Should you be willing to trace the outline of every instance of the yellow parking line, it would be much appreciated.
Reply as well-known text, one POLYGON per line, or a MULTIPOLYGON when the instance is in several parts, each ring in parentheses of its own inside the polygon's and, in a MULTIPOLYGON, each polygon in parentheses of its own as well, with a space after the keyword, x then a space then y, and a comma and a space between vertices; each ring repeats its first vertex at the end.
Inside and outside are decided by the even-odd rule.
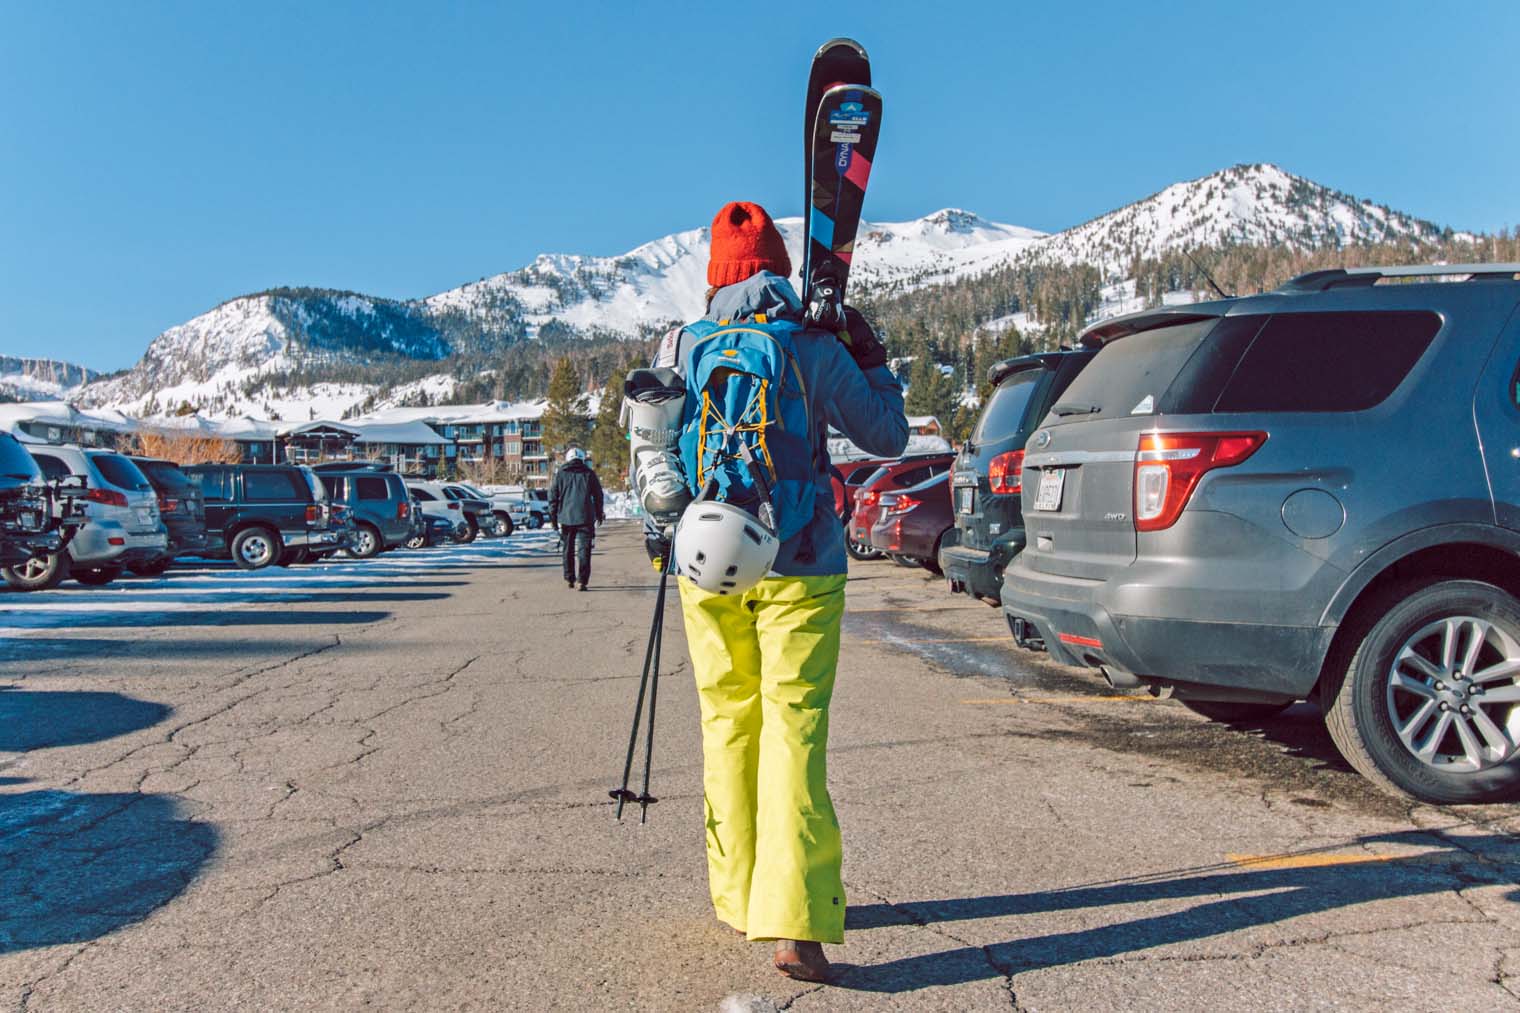
POLYGON ((977 699, 964 699, 959 702, 965 705, 1009 705, 1032 704, 1067 703, 1097 701, 1155 702, 1154 698, 1148 695, 1106 694, 1075 694, 1062 696, 1057 695, 1038 697, 1020 697, 977 699))
POLYGON ((1227 860, 1240 867, 1254 869, 1294 869, 1383 862, 1392 860, 1395 856, 1373 855, 1362 853, 1311 853, 1303 854, 1258 855, 1226 854, 1227 860))

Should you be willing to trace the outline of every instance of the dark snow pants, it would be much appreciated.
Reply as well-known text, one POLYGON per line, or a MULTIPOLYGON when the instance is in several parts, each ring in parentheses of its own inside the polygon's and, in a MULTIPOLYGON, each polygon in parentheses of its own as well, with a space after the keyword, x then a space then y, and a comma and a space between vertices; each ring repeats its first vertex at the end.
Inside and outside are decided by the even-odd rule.
POLYGON ((563 545, 562 554, 564 578, 567 582, 585 584, 589 582, 591 552, 594 535, 594 525, 560 525, 560 532, 563 545), (577 578, 577 565, 580 574, 577 578))

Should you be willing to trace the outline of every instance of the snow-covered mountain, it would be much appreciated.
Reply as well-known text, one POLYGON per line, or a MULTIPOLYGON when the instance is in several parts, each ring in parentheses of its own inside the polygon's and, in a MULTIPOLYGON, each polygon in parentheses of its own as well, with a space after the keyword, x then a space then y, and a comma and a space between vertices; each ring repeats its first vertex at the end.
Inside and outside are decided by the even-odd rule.
POLYGON ((62 399, 72 394, 76 388, 102 376, 99 372, 71 363, 57 360, 0 356, 0 400, 31 400, 62 399))
MULTIPOLYGON (((421 375, 416 368, 388 383, 352 375, 388 363, 487 357, 520 341, 552 336, 646 337, 703 311, 709 233, 702 228, 678 232, 613 257, 545 253, 526 266, 415 301, 396 301, 316 289, 287 289, 234 299, 156 337, 132 371, 82 389, 84 402, 140 412, 190 402, 208 413, 246 411, 282 399, 293 411, 319 380, 332 389, 316 398, 326 411, 352 397, 353 405, 421 375)), ((1270 164, 1235 167, 1183 183, 1054 235, 985 220, 968 211, 946 209, 909 222, 861 223, 853 262, 852 287, 867 294, 908 291, 981 274, 1009 263, 1084 262, 1100 267, 1108 284, 1119 284, 1134 257, 1229 244, 1270 244, 1309 249, 1394 240, 1429 241, 1453 235, 1437 225, 1311 182, 1270 164)), ((778 220, 795 263, 801 264, 801 218, 778 220)))
POLYGON ((1229 245, 1284 246, 1299 250, 1334 248, 1401 240, 1420 242, 1460 236, 1435 224, 1297 177, 1272 164, 1240 165, 1194 180, 1175 184, 1151 196, 1049 237, 1032 251, 1037 258, 1094 264, 1111 273, 1124 270, 1136 257, 1155 257, 1166 252, 1229 245))

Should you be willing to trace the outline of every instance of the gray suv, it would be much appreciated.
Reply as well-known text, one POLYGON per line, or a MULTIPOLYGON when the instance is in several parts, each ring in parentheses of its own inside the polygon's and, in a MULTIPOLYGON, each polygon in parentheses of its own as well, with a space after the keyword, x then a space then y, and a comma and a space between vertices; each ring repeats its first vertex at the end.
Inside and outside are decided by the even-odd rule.
POLYGON ((1436 802, 1499 801, 1520 797, 1520 288, 1518 264, 1320 271, 1264 295, 1140 313, 1094 325, 1081 338, 1101 350, 1056 403, 1027 446, 1022 503, 1029 544, 1006 570, 1001 596, 1011 624, 1062 662, 1100 668, 1115 686, 1148 686, 1218 720, 1267 716, 1299 699, 1317 699, 1337 747, 1355 768, 1382 787, 1436 802))

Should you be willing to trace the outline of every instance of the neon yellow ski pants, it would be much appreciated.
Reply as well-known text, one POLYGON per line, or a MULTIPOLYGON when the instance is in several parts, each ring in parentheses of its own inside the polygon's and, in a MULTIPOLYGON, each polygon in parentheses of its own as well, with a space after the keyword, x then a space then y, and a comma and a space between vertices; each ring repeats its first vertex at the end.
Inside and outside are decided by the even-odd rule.
POLYGON ((826 783, 826 747, 844 604, 845 575, 769 578, 741 597, 706 593, 683 577, 680 588, 687 638, 699 695, 702 723, 709 887, 717 917, 756 940, 781 938, 842 943, 846 902, 841 877, 841 835, 826 783))

